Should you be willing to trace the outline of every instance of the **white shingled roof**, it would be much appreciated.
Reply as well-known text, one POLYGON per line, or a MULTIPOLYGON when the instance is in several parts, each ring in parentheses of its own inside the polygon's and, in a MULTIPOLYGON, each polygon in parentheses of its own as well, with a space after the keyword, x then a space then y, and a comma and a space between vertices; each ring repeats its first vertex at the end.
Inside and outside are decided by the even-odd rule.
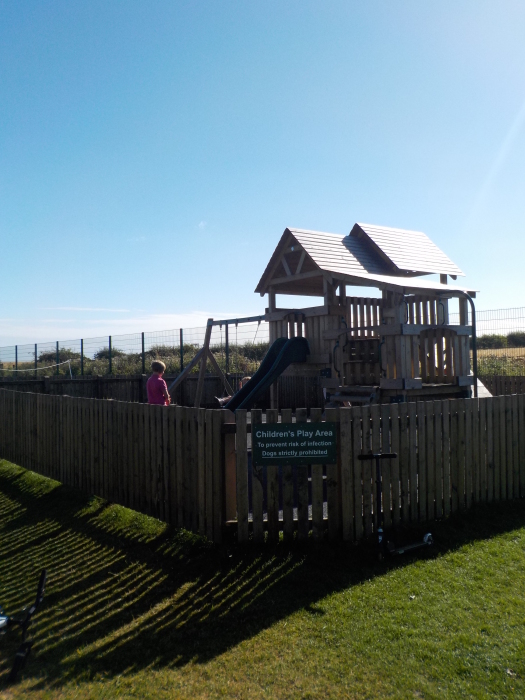
POLYGON ((361 238, 366 237, 377 251, 383 258, 393 263, 400 271, 407 272, 432 273, 464 276, 463 272, 431 240, 424 232, 392 228, 370 224, 357 223, 353 228, 350 234, 351 237, 361 238))
POLYGON ((286 247, 293 246, 295 240, 314 264, 321 277, 328 273, 348 283, 375 286, 382 288, 396 286, 408 289, 460 291, 467 290, 465 286, 442 285, 432 280, 422 279, 419 275, 432 274, 465 275, 423 232, 389 228, 366 224, 355 224, 348 235, 293 228, 286 228, 263 274, 255 291, 263 294, 274 278, 278 277, 282 290, 300 289, 299 293, 304 293, 308 285, 320 285, 314 279, 314 271, 295 276, 288 271, 291 280, 284 279, 278 265, 286 247))

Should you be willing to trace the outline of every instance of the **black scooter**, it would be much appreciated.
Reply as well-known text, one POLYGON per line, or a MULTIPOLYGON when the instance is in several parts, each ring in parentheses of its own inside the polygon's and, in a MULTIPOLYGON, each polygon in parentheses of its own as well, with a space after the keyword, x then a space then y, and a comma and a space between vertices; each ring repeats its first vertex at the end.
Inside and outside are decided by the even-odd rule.
POLYGON ((358 455, 358 460, 370 461, 375 460, 376 464, 376 492, 375 515, 375 529, 377 533, 378 559, 382 561, 384 554, 392 556, 400 555, 413 550, 429 546, 433 544, 433 538, 431 533, 425 534, 422 540, 402 546, 397 547, 393 542, 384 539, 384 517, 382 507, 382 480, 380 460, 397 458, 397 453, 368 453, 370 454, 358 455))
POLYGON ((16 681, 17 674, 23 667, 30 653, 33 643, 33 639, 26 639, 32 623, 32 617, 42 602, 44 597, 47 572, 43 570, 39 580, 35 602, 18 616, 12 617, 5 615, 0 606, 0 635, 4 634, 9 630, 16 627, 21 629, 21 643, 16 654, 15 659, 8 678, 8 683, 12 683, 16 681))

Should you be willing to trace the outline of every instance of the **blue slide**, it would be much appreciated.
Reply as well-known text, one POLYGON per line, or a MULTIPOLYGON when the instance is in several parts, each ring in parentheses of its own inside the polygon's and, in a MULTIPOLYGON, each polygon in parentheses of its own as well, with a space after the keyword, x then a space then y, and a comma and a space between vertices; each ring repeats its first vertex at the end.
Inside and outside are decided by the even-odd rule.
POLYGON ((245 409, 249 410, 258 397, 262 395, 270 386, 285 370, 290 364, 306 362, 306 358, 310 351, 308 341, 302 337, 287 338, 278 338, 269 349, 259 368, 249 381, 236 393, 224 407, 232 411, 239 409, 245 409))

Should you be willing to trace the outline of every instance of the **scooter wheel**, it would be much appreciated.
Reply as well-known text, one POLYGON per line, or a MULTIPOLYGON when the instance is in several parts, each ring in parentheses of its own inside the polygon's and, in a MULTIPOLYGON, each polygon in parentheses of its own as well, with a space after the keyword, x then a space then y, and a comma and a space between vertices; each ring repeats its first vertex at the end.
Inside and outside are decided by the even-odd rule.
POLYGON ((424 535, 423 539, 423 543, 427 545, 432 545, 433 543, 433 538, 431 533, 428 533, 424 535))

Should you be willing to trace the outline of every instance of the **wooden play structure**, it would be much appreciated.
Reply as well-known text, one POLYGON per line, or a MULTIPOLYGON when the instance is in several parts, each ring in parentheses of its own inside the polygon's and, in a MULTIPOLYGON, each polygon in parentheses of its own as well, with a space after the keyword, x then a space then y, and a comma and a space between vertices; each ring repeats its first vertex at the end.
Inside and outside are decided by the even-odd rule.
POLYGON ((424 233, 365 224, 355 224, 348 235, 286 228, 255 290, 262 296, 268 294, 268 305, 264 319, 270 323, 270 343, 281 337, 305 336, 311 352, 306 364, 291 365, 284 374, 318 376, 327 397, 332 402, 352 405, 449 398, 465 398, 477 393, 474 292, 467 287, 448 283, 448 277, 455 281, 464 274, 424 233), (276 308, 276 294, 323 297, 322 305, 306 308, 276 308), (459 298, 459 324, 449 323, 449 299, 459 298), (348 286, 364 288, 361 296, 347 296, 348 286), (367 287, 379 290, 380 296, 376 298, 364 294, 367 287), (439 275, 439 282, 429 279, 427 275, 439 275), (471 370, 471 343, 474 351, 471 370))

